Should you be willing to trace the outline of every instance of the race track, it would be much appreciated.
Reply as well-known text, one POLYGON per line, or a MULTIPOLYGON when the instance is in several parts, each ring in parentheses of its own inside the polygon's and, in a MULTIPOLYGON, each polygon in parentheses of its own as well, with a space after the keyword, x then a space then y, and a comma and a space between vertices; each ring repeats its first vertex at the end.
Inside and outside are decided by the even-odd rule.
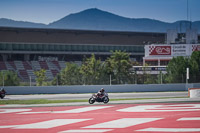
MULTIPOLYGON (((89 96, 90 98, 92 94, 48 94, 44 95, 40 94, 38 95, 7 95, 5 98, 5 100, 23 100, 40 99, 57 100, 72 100, 77 99, 75 100, 82 99, 89 99, 89 96)), ((188 96, 188 92, 186 91, 184 92, 151 92, 133 93, 108 93, 110 99, 119 99, 136 98, 157 98, 172 97, 170 98, 177 97, 186 97, 188 96)))
POLYGON ((154 132, 159 133, 163 133, 180 132, 189 133, 200 132, 200 103, 156 103, 149 103, 147 104, 111 104, 105 105, 103 104, 99 105, 77 106, 51 107, 41 107, 19 108, 0 108, 0 131, 6 133, 42 133, 46 132, 51 133, 134 133, 152 133, 154 132))

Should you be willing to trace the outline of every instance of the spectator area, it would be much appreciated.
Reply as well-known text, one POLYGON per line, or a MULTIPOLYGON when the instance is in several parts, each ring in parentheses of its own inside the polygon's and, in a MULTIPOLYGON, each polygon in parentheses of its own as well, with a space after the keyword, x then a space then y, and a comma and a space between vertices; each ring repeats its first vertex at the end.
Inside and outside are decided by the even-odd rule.
POLYGON ((45 69, 46 71, 46 75, 48 79, 48 80, 52 80, 60 71, 66 67, 66 62, 64 61, 0 61, 0 70, 9 70, 17 72, 18 76, 22 81, 26 81, 30 80, 30 78, 34 81, 36 77, 34 74, 34 71, 37 71, 41 69, 45 69))

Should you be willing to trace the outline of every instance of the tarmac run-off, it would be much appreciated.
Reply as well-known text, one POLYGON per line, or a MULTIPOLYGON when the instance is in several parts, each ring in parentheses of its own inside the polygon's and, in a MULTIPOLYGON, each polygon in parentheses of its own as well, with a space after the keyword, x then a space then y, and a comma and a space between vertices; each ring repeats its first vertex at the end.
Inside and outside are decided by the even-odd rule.
POLYGON ((129 133, 133 132, 140 133, 164 132, 162 133, 173 132, 188 132, 186 133, 200 132, 200 103, 156 103, 149 103, 147 104, 117 104, 103 105, 81 106, 75 106, 53 107, 39 107, 17 108, 0 108, 0 131, 7 133, 23 133, 27 132, 32 133, 42 133, 46 132, 55 133, 59 132, 60 133, 98 133, 96 132, 107 133, 129 133))

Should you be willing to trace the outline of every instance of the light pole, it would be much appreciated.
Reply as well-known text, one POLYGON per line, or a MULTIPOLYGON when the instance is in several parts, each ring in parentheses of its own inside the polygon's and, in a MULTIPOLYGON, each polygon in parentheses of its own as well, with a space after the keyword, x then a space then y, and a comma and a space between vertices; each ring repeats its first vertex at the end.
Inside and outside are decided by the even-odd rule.
POLYGON ((4 70, 3 72, 3 89, 4 87, 4 70))
POLYGON ((112 85, 112 81, 111 74, 110 75, 110 85, 112 85))
POLYGON ((134 73, 135 80, 135 84, 137 84, 137 71, 135 69, 135 75, 134 73))
POLYGON ((189 76, 189 68, 186 68, 186 73, 187 71, 186 76, 186 84, 188 84, 189 76))
POLYGON ((136 70, 131 70, 133 71, 129 71, 131 72, 129 73, 133 79, 132 81, 134 85, 135 83, 136 85, 136 70))
POLYGON ((56 83, 58 87, 58 81, 59 79, 57 74, 56 78, 57 76, 57 81, 56 79, 57 83, 56 83))
POLYGON ((30 78, 30 88, 31 86, 31 81, 32 83, 31 79, 31 75, 30 78))
POLYGON ((161 80, 163 80, 162 75, 162 71, 160 71, 160 83, 162 84, 163 81, 161 80))

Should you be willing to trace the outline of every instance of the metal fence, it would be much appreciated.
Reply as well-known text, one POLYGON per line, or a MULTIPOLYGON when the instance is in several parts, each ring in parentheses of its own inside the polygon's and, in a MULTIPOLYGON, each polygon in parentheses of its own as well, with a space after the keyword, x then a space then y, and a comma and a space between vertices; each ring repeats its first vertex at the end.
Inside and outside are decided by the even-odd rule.
MULTIPOLYGON (((65 79, 62 79, 58 76, 56 76, 53 80, 49 80, 45 81, 44 82, 42 86, 49 86, 56 85, 54 86, 67 85, 115 85, 134 84, 162 84, 181 83, 200 83, 200 74, 193 75, 189 75, 189 79, 187 79, 185 74, 177 75, 171 75, 162 73, 158 74, 150 74, 144 73, 146 74, 139 74, 133 73, 126 76, 106 75, 104 75, 99 78, 88 78, 83 76, 79 76, 76 80, 71 79, 67 79, 70 81, 66 83, 64 83, 65 79)), ((17 86, 36 86, 36 80, 32 78, 26 81, 20 80, 20 84, 16 85, 17 86)), ((10 86, 8 83, 7 85, 4 77, 1 78, 0 76, 0 86, 10 86)))
MULTIPOLYGON (((55 79, 50 81, 46 81, 46 84, 43 85, 47 86, 56 85, 56 86, 63 85, 115 85, 134 84, 162 84, 181 83, 200 83, 200 75, 190 75, 190 78, 188 79, 187 80, 186 75, 182 74, 183 75, 176 75, 176 76, 165 74, 156 74, 158 75, 152 74, 133 74, 126 77, 124 77, 118 78, 112 75, 107 75, 98 79, 88 79, 84 77, 79 77, 79 79, 78 81, 74 81, 68 84, 63 84, 61 79, 59 77, 55 77, 55 79)), ((22 82, 21 81, 21 85, 24 86, 35 86, 36 84, 36 82, 32 80, 33 81, 29 80, 30 81, 22 82)))

